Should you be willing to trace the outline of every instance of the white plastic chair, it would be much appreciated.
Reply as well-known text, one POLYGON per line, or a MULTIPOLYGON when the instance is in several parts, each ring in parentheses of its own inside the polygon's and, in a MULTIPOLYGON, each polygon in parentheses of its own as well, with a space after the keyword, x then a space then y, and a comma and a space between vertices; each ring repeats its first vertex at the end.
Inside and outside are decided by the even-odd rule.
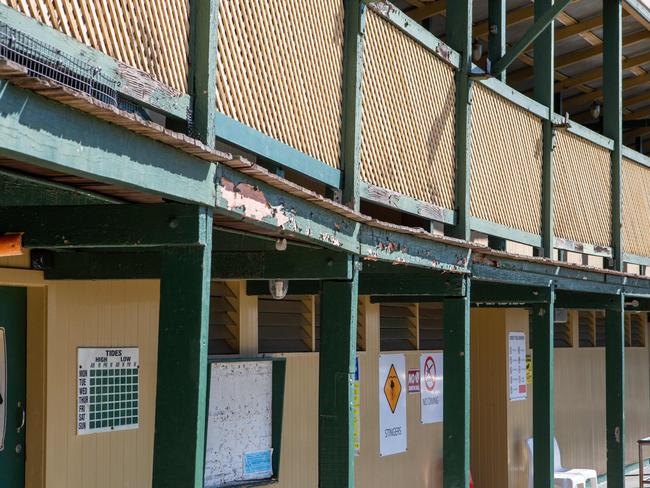
POLYGON ((590 481, 591 488, 598 488, 597 475, 597 471, 593 469, 581 468, 573 468, 569 469, 562 466, 561 460, 561 456, 559 446, 557 441, 554 437, 554 468, 555 472, 575 474, 581 475, 585 480, 590 481))
MULTIPOLYGON (((565 472, 563 471, 559 472, 557 471, 558 461, 555 461, 554 483, 556 487, 567 488, 586 488, 586 481, 584 476, 577 473, 565 472)), ((534 476, 533 467, 534 463, 533 438, 531 437, 526 442, 528 450, 529 469, 528 486, 530 488, 534 488, 534 476)))

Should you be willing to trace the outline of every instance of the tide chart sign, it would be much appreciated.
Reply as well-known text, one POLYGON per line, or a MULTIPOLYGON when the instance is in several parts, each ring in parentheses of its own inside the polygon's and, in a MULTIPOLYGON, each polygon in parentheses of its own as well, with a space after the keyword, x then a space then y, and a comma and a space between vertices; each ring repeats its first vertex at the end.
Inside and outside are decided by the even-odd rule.
POLYGON ((380 455, 385 456, 405 452, 407 448, 407 409, 406 405, 407 387, 406 379, 405 358, 404 354, 379 355, 379 389, 380 455))
POLYGON ((425 424, 440 422, 443 420, 443 353, 428 353, 422 354, 420 358, 421 404, 421 422, 425 424))

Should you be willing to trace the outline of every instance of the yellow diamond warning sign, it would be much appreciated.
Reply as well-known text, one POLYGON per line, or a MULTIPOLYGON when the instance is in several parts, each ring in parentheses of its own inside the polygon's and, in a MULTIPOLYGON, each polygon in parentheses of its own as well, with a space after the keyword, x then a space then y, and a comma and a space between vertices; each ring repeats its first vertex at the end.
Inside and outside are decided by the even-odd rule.
POLYGON ((384 392, 392 413, 396 413, 395 412, 400 396, 402 387, 398 376, 395 368, 393 364, 391 364, 386 380, 384 387, 384 392))

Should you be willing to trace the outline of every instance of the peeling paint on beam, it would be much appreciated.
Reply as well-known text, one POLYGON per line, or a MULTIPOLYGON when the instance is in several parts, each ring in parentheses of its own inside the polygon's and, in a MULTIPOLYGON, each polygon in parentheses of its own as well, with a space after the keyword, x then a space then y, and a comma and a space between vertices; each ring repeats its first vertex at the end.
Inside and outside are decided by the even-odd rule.
POLYGON ((357 252, 356 236, 358 224, 342 216, 297 197, 280 191, 260 181, 221 165, 217 170, 217 189, 216 212, 241 220, 247 221, 283 235, 293 236, 328 247, 355 253, 357 252))

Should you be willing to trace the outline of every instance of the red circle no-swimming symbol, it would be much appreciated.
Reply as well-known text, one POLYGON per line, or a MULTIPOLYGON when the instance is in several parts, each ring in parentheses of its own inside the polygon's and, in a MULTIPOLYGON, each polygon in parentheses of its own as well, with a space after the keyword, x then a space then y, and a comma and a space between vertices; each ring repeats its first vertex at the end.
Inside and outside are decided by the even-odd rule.
POLYGON ((426 389, 430 392, 433 392, 435 387, 436 367, 432 356, 428 356, 425 361, 424 366, 424 381, 426 389))

